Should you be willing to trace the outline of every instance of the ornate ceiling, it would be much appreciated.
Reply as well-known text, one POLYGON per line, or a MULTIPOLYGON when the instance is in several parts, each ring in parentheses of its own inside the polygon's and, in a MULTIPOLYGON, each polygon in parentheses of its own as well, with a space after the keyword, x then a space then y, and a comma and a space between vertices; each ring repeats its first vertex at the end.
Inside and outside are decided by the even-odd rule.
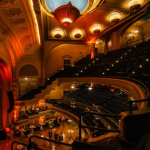
MULTIPOLYGON (((112 26, 111 20, 117 19, 121 20, 129 15, 130 15, 130 6, 140 2, 141 6, 142 6, 150 0, 85 0, 87 4, 85 8, 81 13, 81 16, 73 23, 67 27, 65 27, 59 23, 57 21, 53 16, 51 12, 53 11, 48 8, 47 3, 45 2, 49 0, 0 0, 0 39, 8 50, 12 63, 15 67, 15 63, 23 56, 25 57, 32 56, 40 59, 40 50, 41 46, 44 42, 42 36, 44 34, 45 40, 68 41, 75 40, 82 41, 87 41, 98 35, 99 33, 112 26), (61 36, 57 34, 61 33, 61 36)), ((50 0, 53 2, 55 0, 50 0)), ((76 1, 78 4, 78 0, 76 1)))
MULTIPOLYGON (((45 34, 47 34, 47 40, 82 40, 87 41, 93 38, 97 33, 93 33, 95 29, 97 29, 101 32, 112 25, 112 20, 118 19, 118 21, 121 20, 129 15, 130 15, 130 6, 137 4, 137 3, 143 6, 149 0, 104 0, 106 1, 100 0, 92 0, 94 1, 89 0, 89 5, 83 14, 81 11, 81 17, 80 17, 73 23, 67 27, 65 27, 59 23, 57 21, 53 16, 51 12, 53 11, 48 8, 48 7, 46 3, 48 1, 46 0, 40 0, 44 16, 45 15, 46 15, 46 19, 44 19, 44 23, 45 21, 47 25, 46 27, 45 34), (77 37, 75 37, 75 33, 79 33, 81 35, 77 37), (55 36, 57 33, 57 36, 59 32, 61 36, 57 37, 55 36), (97 5, 92 6, 97 1, 97 5)), ((50 0, 51 4, 53 4, 54 6, 53 0, 50 0)))
MULTIPOLYGON (((15 67, 15 62, 19 60, 23 54, 26 55, 37 55, 41 44, 38 35, 37 20, 33 6, 37 4, 31 0, 5 0, 1 0, 0 3, 0 31, 4 38, 11 43, 10 44, 11 50, 7 48, 9 52, 9 54, 12 60, 11 60, 14 64, 15 67)), ((6 47, 9 45, 5 44, 6 47)))

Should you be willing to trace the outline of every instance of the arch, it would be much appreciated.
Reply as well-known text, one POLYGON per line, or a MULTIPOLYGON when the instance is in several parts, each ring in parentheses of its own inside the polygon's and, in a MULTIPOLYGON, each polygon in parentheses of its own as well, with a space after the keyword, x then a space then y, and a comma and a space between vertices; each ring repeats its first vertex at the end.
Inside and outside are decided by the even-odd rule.
POLYGON ((22 66, 22 67, 19 71, 19 76, 38 76, 38 70, 37 69, 34 65, 29 64, 22 66))
POLYGON ((85 56, 90 53, 90 47, 89 45, 73 44, 62 44, 58 46, 57 46, 51 50, 49 52, 47 55, 44 63, 46 72, 46 77, 49 77, 50 73, 51 74, 62 67, 63 67, 64 63, 63 58, 63 56, 67 55, 71 57, 72 57, 71 62, 72 63, 76 60, 85 56))
POLYGON ((131 20, 121 28, 119 32, 120 32, 120 41, 122 41, 123 36, 126 30, 133 24, 143 17, 149 13, 149 9, 147 8, 146 10, 141 13, 141 14, 137 16, 133 19, 131 20))
POLYGON ((21 58, 17 64, 16 69, 16 76, 17 80, 19 77, 19 73, 22 67, 26 65, 31 65, 35 67, 38 72, 38 78, 40 78, 41 74, 41 64, 39 60, 37 58, 29 56, 28 56, 21 58))

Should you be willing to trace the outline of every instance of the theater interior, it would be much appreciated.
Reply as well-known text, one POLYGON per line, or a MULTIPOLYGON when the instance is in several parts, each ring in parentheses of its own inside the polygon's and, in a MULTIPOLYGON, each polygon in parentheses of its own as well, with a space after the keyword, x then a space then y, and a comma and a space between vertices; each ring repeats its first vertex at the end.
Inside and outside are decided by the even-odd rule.
POLYGON ((93 150, 150 150, 150 63, 150 0, 0 0, 0 150, 93 150))

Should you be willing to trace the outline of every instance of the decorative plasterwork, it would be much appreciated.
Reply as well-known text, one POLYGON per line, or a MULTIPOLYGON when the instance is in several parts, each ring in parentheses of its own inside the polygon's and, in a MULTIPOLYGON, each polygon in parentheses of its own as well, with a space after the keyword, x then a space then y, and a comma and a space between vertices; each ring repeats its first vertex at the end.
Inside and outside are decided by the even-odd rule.
MULTIPOLYGON (((20 44, 21 42, 22 46, 24 49, 24 51, 29 50, 29 47, 29 46, 24 46, 32 43, 32 39, 29 37, 31 37, 30 34, 32 32, 29 32, 29 28, 25 18, 19 5, 17 1, 18 0, 1 0, 0 3, 0 10, 5 17, 6 17, 12 28, 10 29, 13 30, 16 32, 18 38, 20 39, 20 44), (25 47, 27 47, 28 47, 28 48, 24 48, 25 47)), ((30 46, 30 48, 32 48, 32 46, 30 46)))
POLYGON ((4 13, 7 18, 12 18, 20 15, 21 11, 19 8, 11 8, 13 9, 5 10, 4 8, 4 13))

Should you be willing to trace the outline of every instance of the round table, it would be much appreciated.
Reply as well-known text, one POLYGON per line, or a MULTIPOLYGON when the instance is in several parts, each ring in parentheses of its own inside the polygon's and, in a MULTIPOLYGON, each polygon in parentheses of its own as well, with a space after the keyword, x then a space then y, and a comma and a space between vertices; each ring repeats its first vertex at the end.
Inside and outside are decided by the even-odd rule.
POLYGON ((40 130, 43 130, 43 125, 45 125, 45 123, 40 123, 40 130))
POLYGON ((29 127, 31 130, 32 135, 34 132, 33 128, 37 128, 35 126, 31 125, 29 127))
POLYGON ((23 148, 23 145, 19 145, 18 144, 17 149, 19 149, 19 150, 23 148))

